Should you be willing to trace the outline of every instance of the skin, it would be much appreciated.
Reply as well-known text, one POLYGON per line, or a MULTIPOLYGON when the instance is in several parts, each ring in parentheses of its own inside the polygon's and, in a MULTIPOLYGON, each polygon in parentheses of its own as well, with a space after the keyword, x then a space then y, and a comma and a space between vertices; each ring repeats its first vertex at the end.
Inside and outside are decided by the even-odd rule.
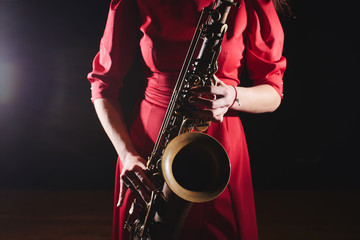
MULTIPOLYGON (((130 138, 124 119, 120 105, 116 99, 111 99, 101 98, 94 101, 95 109, 100 121, 117 152, 121 160, 123 167, 120 177, 120 192, 118 206, 122 205, 126 191, 132 188, 132 193, 140 202, 144 203, 149 201, 151 195, 151 191, 155 190, 155 187, 146 175, 146 160, 139 156, 130 138)), ((224 115, 229 109, 230 106, 232 110, 254 113, 262 113, 275 111, 281 103, 281 98, 274 88, 269 85, 260 85, 252 87, 234 87, 227 85, 216 77, 214 77, 217 83, 215 86, 197 87, 191 90, 192 97, 191 101, 194 106, 204 106, 205 108, 198 110, 197 115, 204 120, 210 120, 214 122, 222 122, 224 115), (240 100, 240 106, 236 101, 234 104, 235 96, 240 100)))

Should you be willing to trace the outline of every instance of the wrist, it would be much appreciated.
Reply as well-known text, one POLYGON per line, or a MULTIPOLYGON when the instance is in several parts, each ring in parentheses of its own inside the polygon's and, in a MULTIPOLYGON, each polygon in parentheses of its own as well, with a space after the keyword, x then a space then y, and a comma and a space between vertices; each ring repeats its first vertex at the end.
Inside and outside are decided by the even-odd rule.
POLYGON ((137 152, 129 151, 122 154, 122 158, 119 154, 119 157, 124 167, 125 166, 130 166, 136 164, 140 164, 145 167, 146 165, 146 160, 141 157, 137 152))
POLYGON ((126 159, 131 159, 135 157, 135 158, 140 156, 139 155, 135 149, 131 147, 130 148, 126 147, 127 148, 122 149, 118 154, 120 158, 122 161, 126 161, 126 159))
POLYGON ((234 91, 234 99, 231 105, 230 105, 229 109, 235 107, 240 107, 241 103, 240 105, 240 99, 238 97, 238 92, 236 87, 232 85, 230 85, 231 87, 234 91))

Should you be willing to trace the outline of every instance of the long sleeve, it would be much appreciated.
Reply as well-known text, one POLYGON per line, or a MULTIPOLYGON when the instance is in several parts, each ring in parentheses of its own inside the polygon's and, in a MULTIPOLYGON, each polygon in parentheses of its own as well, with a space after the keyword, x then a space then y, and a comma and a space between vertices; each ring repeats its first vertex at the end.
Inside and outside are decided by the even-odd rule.
POLYGON ((93 70, 88 75, 88 79, 91 83, 92 95, 92 101, 99 98, 115 98, 118 96, 118 92, 123 83, 123 79, 131 67, 139 42, 138 36, 139 36, 137 23, 138 19, 138 10, 136 5, 136 1, 128 0, 112 0, 109 11, 105 29, 100 44, 100 49, 93 61, 93 70))
POLYGON ((282 55, 284 39, 284 35, 282 27, 273 4, 271 0, 245 0, 248 17, 248 23, 245 35, 247 67, 250 78, 254 81, 254 85, 267 84, 272 86, 278 92, 281 97, 283 96, 283 77, 286 66, 286 60, 282 55))

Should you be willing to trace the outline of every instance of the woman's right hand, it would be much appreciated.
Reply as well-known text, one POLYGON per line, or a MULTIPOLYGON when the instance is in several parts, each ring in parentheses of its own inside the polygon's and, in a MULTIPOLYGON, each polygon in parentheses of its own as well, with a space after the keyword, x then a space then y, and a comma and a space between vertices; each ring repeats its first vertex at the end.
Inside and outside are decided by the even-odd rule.
POLYGON ((142 158, 136 154, 131 153, 129 152, 123 157, 122 162, 123 167, 120 176, 120 190, 118 204, 117 202, 117 207, 121 206, 123 203, 125 195, 128 189, 130 190, 133 195, 139 202, 144 203, 148 203, 150 200, 151 194, 156 188, 155 186, 148 177, 146 173, 146 161, 142 158))

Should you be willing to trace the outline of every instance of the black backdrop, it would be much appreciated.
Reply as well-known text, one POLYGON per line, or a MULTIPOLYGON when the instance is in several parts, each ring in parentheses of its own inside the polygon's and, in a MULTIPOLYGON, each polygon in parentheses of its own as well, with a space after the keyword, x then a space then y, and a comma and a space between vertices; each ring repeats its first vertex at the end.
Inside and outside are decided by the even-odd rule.
MULTIPOLYGON (((116 154, 99 124, 90 100, 90 91, 86 76, 91 69, 91 61, 96 52, 105 23, 109 2, 98 0, 88 1, 0 0, 0 188, 29 188, 52 189, 84 188, 89 189, 112 189, 116 154)), ((329 1, 319 2, 293 1, 292 6, 296 19, 284 17, 283 22, 286 38, 284 53, 288 60, 288 68, 285 75, 285 95, 282 105, 275 113, 256 115, 242 114, 249 145, 255 188, 287 187, 291 188, 306 187, 359 187, 360 179, 357 169, 360 165, 357 153, 359 109, 357 95, 359 57, 358 52, 356 17, 354 7, 329 1)))

